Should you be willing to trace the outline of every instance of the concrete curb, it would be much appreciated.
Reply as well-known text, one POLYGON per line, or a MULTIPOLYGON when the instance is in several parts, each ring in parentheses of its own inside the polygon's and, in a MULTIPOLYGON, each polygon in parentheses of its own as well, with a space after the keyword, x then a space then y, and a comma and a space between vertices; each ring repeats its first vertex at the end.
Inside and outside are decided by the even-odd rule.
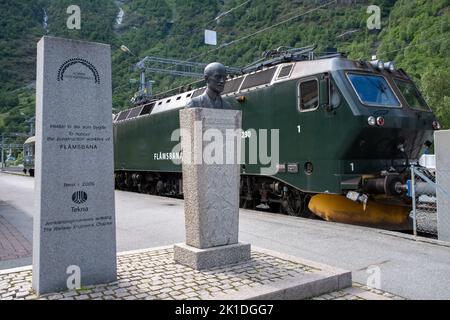
POLYGON ((149 248, 139 249, 126 251, 122 251, 117 253, 117 256, 130 255, 134 254, 138 254, 147 252, 152 251, 164 250, 173 249, 173 245, 168 245, 164 246, 154 247, 149 248))
POLYGON ((252 250, 279 258, 285 260, 290 261, 308 266, 318 270, 313 274, 309 274, 294 278, 275 282, 272 284, 255 286, 254 288, 243 290, 235 294, 224 294, 218 295, 212 300, 298 300, 312 298, 327 293, 347 288, 352 286, 352 277, 351 272, 312 261, 277 252, 257 247, 252 247, 252 250))
POLYGON ((223 294, 215 296, 212 300, 299 300, 311 298, 335 291, 351 286, 351 280, 348 286, 345 282, 340 284, 339 275, 330 275, 309 274, 304 276, 279 281, 269 285, 262 285, 256 286, 251 289, 246 289, 234 294, 223 294))
POLYGON ((30 265, 26 266, 25 266, 13 268, 0 270, 0 275, 2 275, 12 273, 17 273, 19 272, 32 270, 32 266, 30 265))
POLYGON ((2 173, 12 175, 20 176, 24 177, 35 178, 28 175, 26 175, 22 172, 17 172, 5 171, 1 171, 0 169, 0 173, 2 173))
MULTIPOLYGON (((357 230, 361 232, 368 232, 395 237, 406 240, 412 240, 412 241, 436 245, 446 247, 450 247, 450 242, 418 236, 416 236, 399 232, 356 225, 347 224, 336 222, 331 222, 318 220, 314 220, 306 218, 295 217, 287 216, 283 216, 283 219, 290 220, 297 222, 301 221, 308 224, 318 225, 331 224, 335 227, 340 228, 344 230, 357 230)), ((255 211, 241 208, 239 212, 249 215, 253 215, 257 214, 261 217, 273 218, 274 213, 259 211, 255 211)))

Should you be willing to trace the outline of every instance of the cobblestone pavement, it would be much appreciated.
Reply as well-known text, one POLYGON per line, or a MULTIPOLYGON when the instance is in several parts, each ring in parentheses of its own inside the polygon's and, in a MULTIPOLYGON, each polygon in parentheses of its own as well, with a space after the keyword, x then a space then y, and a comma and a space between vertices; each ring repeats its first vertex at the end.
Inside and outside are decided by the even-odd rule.
POLYGON ((0 214, 0 261, 22 258, 30 256, 32 251, 32 246, 30 242, 11 224, 2 216, 0 214))
MULTIPOLYGON (((38 299, 58 299, 75 300, 98 299, 177 299, 208 299, 220 294, 236 293, 240 290, 251 288, 257 285, 262 285, 312 272, 316 270, 310 267, 254 251, 250 261, 229 266, 225 268, 216 268, 205 271, 198 271, 175 263, 173 259, 173 248, 168 249, 152 250, 118 256, 118 281, 107 285, 91 286, 58 294, 43 295, 38 299)), ((5 274, 0 274, 0 299, 37 299, 31 288, 31 269, 5 274)))
MULTIPOLYGON (((211 299, 218 295, 231 294, 260 285, 268 284, 292 278, 309 273, 313 273, 319 270, 309 266, 286 260, 256 251, 252 251, 252 260, 229 266, 202 271, 198 271, 175 263, 173 259, 173 248, 164 249, 141 251, 118 256, 118 281, 110 284, 85 287, 78 290, 67 291, 62 293, 44 295, 38 298, 32 291, 31 280, 31 268, 27 267, 15 272, 5 273, 0 272, 0 300, 25 299, 36 299, 51 300, 55 299, 70 300, 133 300, 138 299, 155 300, 203 300, 211 299)), ((351 288, 315 298, 320 300, 329 299, 350 299, 355 297, 359 299, 380 297, 391 299, 381 293, 375 293, 362 286, 351 288)))

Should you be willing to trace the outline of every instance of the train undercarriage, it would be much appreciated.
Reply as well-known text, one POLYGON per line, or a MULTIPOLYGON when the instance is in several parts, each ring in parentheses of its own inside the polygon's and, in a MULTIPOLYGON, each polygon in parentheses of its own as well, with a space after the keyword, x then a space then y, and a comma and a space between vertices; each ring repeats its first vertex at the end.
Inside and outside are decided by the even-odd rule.
MULTIPOLYGON (((412 228, 411 222, 409 217, 410 205, 399 197, 391 193, 400 192, 401 186, 398 175, 388 175, 384 177, 371 178, 364 182, 364 186, 361 191, 371 192, 371 196, 351 190, 345 195, 322 194, 306 193, 282 182, 270 177, 242 174, 240 182, 240 208, 273 212, 299 217, 318 219, 329 221, 374 227, 391 230, 408 230, 412 228)), ((182 174, 178 172, 143 172, 115 171, 115 183, 116 189, 168 197, 183 198, 183 191, 182 174)))

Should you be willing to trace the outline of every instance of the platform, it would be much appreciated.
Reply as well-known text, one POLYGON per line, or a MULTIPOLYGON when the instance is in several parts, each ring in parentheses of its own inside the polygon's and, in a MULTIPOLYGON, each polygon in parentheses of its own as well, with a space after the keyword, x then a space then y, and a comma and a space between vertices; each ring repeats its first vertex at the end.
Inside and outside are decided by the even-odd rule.
MULTIPOLYGON (((240 240, 256 246, 352 271, 353 282, 363 287, 367 285, 370 267, 378 267, 380 271, 380 291, 409 299, 450 299, 450 245, 439 241, 405 235, 400 233, 287 216, 240 209, 240 240)), ((116 191, 118 252, 126 252, 139 249, 171 245, 185 241, 184 227, 183 200, 126 192, 116 191)), ((30 243, 32 238, 33 195, 33 179, 29 177, 4 174, 0 173, 0 215, 11 225, 30 243)), ((31 265, 31 257, 27 252, 21 259, 0 260, 0 269, 31 265)), ((337 298, 346 296, 346 292, 336 293, 337 298)), ((354 290, 348 298, 356 298, 354 290)), ((6 241, 14 242, 10 236, 6 241)), ((362 289, 363 294, 368 289, 362 289)))

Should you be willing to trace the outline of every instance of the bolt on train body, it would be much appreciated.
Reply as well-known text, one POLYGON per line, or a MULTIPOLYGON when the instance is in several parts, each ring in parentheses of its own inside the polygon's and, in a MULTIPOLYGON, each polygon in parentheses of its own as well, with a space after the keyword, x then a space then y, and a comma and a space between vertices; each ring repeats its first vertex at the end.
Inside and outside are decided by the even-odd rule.
MULTIPOLYGON (((433 131, 439 129, 439 124, 414 83, 403 70, 396 70, 393 64, 380 61, 351 61, 343 53, 314 58, 310 51, 275 56, 246 70, 241 75, 228 78, 222 97, 230 103, 234 109, 242 110, 242 140, 261 130, 279 129, 279 157, 275 174, 263 175, 261 169, 268 166, 264 162, 251 163, 248 159, 242 159, 240 194, 241 208, 271 208, 294 216, 316 216, 327 220, 393 229, 409 228, 410 199, 406 198, 406 185, 409 163, 417 160, 432 143, 433 131)), ((171 135, 179 126, 179 110, 185 107, 189 100, 204 93, 205 87, 150 101, 150 103, 120 112, 114 119, 115 175, 116 188, 160 195, 182 196, 182 166, 171 161, 178 156, 172 152, 178 141, 172 141, 171 135)))

